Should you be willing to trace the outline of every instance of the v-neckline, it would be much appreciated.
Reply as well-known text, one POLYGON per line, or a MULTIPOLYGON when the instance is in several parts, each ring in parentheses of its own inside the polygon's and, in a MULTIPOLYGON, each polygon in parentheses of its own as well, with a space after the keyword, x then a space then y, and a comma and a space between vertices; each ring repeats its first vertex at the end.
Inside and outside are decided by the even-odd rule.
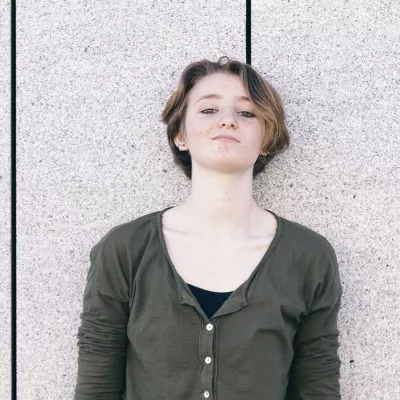
MULTIPOLYGON (((273 239, 268 247, 268 248, 259 262, 252 272, 248 279, 241 284, 234 290, 233 290, 224 304, 225 304, 231 299, 243 294, 247 288, 247 287, 255 275, 265 263, 272 253, 276 246, 281 236, 283 222, 281 217, 272 211, 267 209, 263 210, 270 212, 275 218, 277 222, 277 227, 273 239)), ((176 277, 180 283, 191 296, 193 295, 185 280, 182 277, 177 271, 169 255, 162 228, 162 217, 165 211, 176 206, 170 206, 159 211, 156 216, 156 223, 160 242, 165 256, 176 277)), ((248 302, 244 298, 241 302, 243 306, 248 302)))

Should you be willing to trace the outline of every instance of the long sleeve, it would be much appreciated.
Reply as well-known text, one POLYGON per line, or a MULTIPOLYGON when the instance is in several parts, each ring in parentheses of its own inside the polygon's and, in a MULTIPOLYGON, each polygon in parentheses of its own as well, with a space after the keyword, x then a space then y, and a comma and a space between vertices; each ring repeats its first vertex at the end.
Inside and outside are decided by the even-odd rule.
POLYGON ((81 323, 78 333, 78 369, 74 400, 121 400, 125 390, 126 356, 127 337, 126 328, 129 315, 129 285, 130 279, 122 248, 109 232, 97 243, 93 246, 90 252, 90 266, 87 276, 83 299, 83 311, 80 315, 81 323))
POLYGON ((336 255, 330 245, 328 251, 318 258, 317 267, 310 278, 314 283, 315 287, 314 296, 309 312, 301 318, 294 342, 294 354, 290 374, 286 400, 336 400, 341 399, 339 382, 341 361, 338 355, 339 344, 338 340, 339 332, 337 326, 337 319, 341 301, 342 289, 339 276, 336 255))

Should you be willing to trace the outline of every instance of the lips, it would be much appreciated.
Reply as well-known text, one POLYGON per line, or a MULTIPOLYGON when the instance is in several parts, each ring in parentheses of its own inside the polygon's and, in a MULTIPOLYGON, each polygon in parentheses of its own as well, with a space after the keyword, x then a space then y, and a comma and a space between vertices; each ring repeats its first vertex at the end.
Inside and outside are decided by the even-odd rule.
POLYGON ((218 135, 213 138, 213 140, 219 138, 224 138, 233 140, 239 143, 241 142, 236 138, 230 135, 222 134, 220 135, 218 135))

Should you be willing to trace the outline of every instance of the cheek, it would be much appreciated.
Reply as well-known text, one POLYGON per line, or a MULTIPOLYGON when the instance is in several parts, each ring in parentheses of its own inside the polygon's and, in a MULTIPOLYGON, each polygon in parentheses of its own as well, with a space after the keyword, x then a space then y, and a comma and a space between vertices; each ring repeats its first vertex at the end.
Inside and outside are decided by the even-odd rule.
POLYGON ((210 127, 207 127, 207 128, 202 130, 201 132, 200 130, 200 134, 203 138, 207 139, 210 139, 212 129, 214 128, 210 127))

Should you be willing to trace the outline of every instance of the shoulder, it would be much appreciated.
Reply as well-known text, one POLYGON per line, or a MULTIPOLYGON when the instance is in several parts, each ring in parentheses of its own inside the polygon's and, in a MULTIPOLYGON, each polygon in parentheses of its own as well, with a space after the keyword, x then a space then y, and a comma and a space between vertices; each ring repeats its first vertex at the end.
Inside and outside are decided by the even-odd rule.
POLYGON ((143 215, 128 221, 122 222, 108 229, 103 235, 99 241, 113 245, 120 245, 128 243, 133 239, 136 241, 141 238, 145 239, 147 235, 155 229, 158 215, 160 211, 156 211, 143 215))
POLYGON ((129 221, 121 223, 112 227, 95 242, 90 251, 90 258, 91 264, 87 276, 87 281, 92 280, 98 290, 115 298, 123 293, 126 287, 129 287, 135 272, 132 267, 136 265, 148 243, 149 238, 156 233, 156 220, 158 212, 157 211, 139 217, 129 221), (118 292, 114 289, 118 287, 118 292))
POLYGON ((298 254, 305 254, 317 256, 325 255, 328 256, 335 256, 335 251, 333 246, 329 240, 321 233, 309 227, 294 221, 281 217, 282 223, 282 230, 281 234, 287 246, 291 247, 292 251, 298 254))
POLYGON ((95 243, 91 250, 91 257, 101 252, 101 253, 110 257, 118 258, 119 260, 130 264, 134 255, 140 254, 142 249, 146 247, 150 237, 156 235, 157 222, 157 218, 159 211, 155 211, 138 217, 129 221, 120 223, 108 229, 95 243))
POLYGON ((283 218, 282 227, 282 239, 284 247, 284 252, 290 261, 288 267, 290 276, 294 277, 302 289, 309 310, 316 295, 323 293, 332 293, 332 298, 336 299, 341 296, 342 290, 340 279, 338 262, 336 253, 334 247, 324 235, 311 228, 296 222, 283 218))
POLYGON ((313 229, 297 222, 280 217, 282 218, 281 245, 284 253, 287 260, 290 260, 290 272, 302 277, 309 281, 320 282, 326 280, 339 280, 339 275, 338 262, 336 252, 332 244, 324 235, 313 229))

